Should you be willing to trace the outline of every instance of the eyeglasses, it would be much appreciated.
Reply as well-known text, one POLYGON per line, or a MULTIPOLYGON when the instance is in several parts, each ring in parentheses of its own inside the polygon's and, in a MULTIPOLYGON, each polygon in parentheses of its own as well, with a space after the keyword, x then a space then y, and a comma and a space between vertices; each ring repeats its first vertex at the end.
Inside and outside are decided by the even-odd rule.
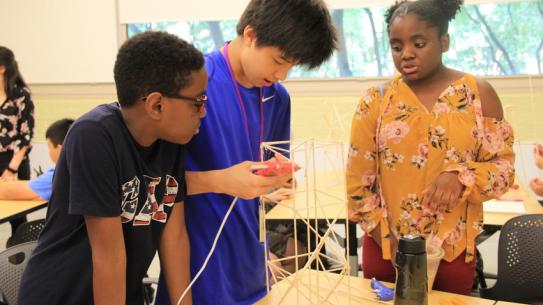
POLYGON ((195 106, 200 110, 202 110, 206 103, 208 99, 207 95, 206 94, 202 94, 202 95, 195 97, 189 97, 180 95, 172 96, 167 96, 165 97, 176 99, 182 99, 192 101, 194 106, 195 106))
MULTIPOLYGON (((206 94, 203 94, 196 97, 191 97, 180 95, 171 96, 169 95, 163 95, 166 97, 174 99, 180 99, 185 100, 192 101, 194 106, 198 109, 199 112, 203 111, 207 102, 208 98, 206 94)), ((147 97, 143 97, 142 100, 145 101, 147 100, 147 97)))

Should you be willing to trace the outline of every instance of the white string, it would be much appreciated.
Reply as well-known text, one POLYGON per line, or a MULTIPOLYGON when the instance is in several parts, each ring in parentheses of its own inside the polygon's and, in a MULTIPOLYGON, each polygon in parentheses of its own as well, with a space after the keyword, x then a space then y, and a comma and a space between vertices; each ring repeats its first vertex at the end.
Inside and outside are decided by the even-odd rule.
POLYGON ((183 293, 179 299, 176 305, 180 305, 182 301, 186 295, 190 290, 192 286, 199 277, 206 267, 209 260, 214 251, 219 238, 222 232, 224 226, 226 222, 238 199, 238 197, 235 197, 232 202, 218 230, 211 248, 202 266, 198 272, 190 283, 186 288, 183 293))

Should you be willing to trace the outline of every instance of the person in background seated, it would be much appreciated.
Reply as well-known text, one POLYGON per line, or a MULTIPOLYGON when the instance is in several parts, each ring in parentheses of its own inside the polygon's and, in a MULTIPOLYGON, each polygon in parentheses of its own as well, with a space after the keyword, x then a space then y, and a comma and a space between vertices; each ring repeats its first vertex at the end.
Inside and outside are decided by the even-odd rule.
MULTIPOLYGON (((45 200, 49 200, 52 190, 52 184, 55 167, 52 167, 44 173, 32 180, 28 181, 8 181, 0 182, 0 200, 31 200, 40 198, 45 200)), ((74 120, 66 118, 57 121, 50 125, 46 131, 45 135, 47 142, 49 151, 49 155, 53 163, 56 164, 59 157, 64 139, 70 127, 74 120)))

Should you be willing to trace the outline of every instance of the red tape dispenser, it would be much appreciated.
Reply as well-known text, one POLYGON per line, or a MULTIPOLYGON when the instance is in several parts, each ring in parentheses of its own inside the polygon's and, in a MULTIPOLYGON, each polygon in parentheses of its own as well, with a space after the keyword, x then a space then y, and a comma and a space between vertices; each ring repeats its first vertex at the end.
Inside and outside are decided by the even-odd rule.
POLYGON ((281 175, 287 175, 297 171, 301 168, 296 164, 287 160, 279 160, 274 158, 264 162, 264 164, 256 165, 251 168, 255 170, 255 174, 267 177, 281 175))

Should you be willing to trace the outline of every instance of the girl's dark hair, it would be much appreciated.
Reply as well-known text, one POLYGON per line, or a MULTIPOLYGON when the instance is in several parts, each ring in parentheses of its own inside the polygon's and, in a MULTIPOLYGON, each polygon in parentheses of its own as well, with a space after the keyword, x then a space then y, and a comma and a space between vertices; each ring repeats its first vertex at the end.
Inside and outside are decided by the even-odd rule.
POLYGON ((251 26, 255 32, 257 46, 262 47, 277 47, 283 54, 286 59, 295 61, 310 69, 317 67, 329 58, 337 48, 338 36, 328 9, 323 0, 250 0, 238 23, 236 29, 238 36, 242 35, 246 26, 251 26))
POLYGON ((5 92, 7 96, 8 100, 11 99, 16 98, 22 88, 27 88, 27 85, 19 71, 17 62, 16 62, 14 54, 11 50, 4 46, 0 46, 0 66, 5 66, 4 78, 4 82, 5 92))
POLYGON ((448 24, 455 16, 460 9, 463 3, 463 0, 427 0, 409 1, 403 0, 397 2, 389 8, 385 14, 385 20, 387 24, 387 31, 389 31, 391 23, 393 22, 396 17, 403 16, 410 14, 414 14, 418 16, 421 21, 425 21, 428 25, 428 26, 437 28, 439 36, 440 36, 448 32, 448 24))

